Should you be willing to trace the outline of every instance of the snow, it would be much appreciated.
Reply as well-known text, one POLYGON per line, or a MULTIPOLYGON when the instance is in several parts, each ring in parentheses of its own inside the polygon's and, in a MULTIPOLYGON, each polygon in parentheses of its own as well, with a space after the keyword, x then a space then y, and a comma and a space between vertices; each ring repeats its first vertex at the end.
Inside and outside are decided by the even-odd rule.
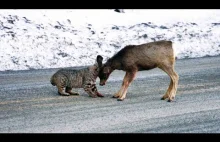
POLYGON ((95 59, 98 54, 103 56, 105 61, 125 46, 131 44, 140 44, 160 40, 172 40, 173 44, 178 59, 191 58, 195 58, 220 55, 220 10, 215 9, 207 10, 162 10, 158 9, 152 10, 139 10, 125 9, 123 14, 116 12, 112 9, 98 10, 73 10, 21 10, 12 10, 0 10, 0 71, 13 70, 25 70, 34 69, 55 68, 79 66, 86 66, 95 63, 95 59))

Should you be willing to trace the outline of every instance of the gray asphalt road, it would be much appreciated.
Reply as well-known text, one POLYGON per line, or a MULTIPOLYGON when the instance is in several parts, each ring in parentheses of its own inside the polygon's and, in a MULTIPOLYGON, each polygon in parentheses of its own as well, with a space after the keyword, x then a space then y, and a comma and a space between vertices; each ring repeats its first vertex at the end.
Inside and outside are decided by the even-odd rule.
POLYGON ((92 133, 220 133, 220 57, 206 57, 208 58, 177 60, 176 64, 176 70, 180 77, 179 85, 175 102, 170 103, 160 99, 165 92, 169 84, 170 79, 165 73, 158 69, 139 72, 136 78, 132 83, 128 91, 127 98, 122 102, 110 97, 120 88, 125 73, 122 71, 114 71, 107 82, 106 86, 98 86, 98 90, 106 96, 103 98, 91 98, 81 89, 77 89, 81 96, 58 96, 56 87, 52 86, 49 81, 50 76, 58 69, 35 70, 27 71, 14 71, 0 72, 0 133, 92 133))

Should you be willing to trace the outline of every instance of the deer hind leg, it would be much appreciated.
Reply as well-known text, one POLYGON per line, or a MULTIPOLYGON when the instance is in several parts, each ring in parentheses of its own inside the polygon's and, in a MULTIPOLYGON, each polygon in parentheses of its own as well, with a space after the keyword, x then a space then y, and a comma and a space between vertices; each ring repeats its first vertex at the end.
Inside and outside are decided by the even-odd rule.
POLYGON ((171 80, 168 88, 166 93, 165 94, 161 99, 162 100, 164 100, 168 98, 169 96, 169 92, 171 92, 173 84, 173 81, 171 80))
POLYGON ((117 100, 119 101, 123 101, 126 97, 127 91, 130 84, 134 79, 136 75, 137 71, 132 71, 134 72, 126 72, 125 76, 123 80, 123 82, 121 88, 113 97, 118 98, 117 100))
POLYGON ((79 93, 75 92, 72 91, 72 88, 68 87, 66 87, 66 92, 70 94, 71 95, 79 95, 79 93))
POLYGON ((179 77, 177 73, 173 70, 171 70, 171 74, 170 77, 172 82, 173 82, 172 86, 172 90, 170 91, 170 95, 167 96, 169 96, 168 99, 169 102, 172 102, 175 98, 177 90, 178 83, 179 77))
POLYGON ((170 77, 170 83, 169 88, 168 88, 166 93, 162 98, 163 100, 167 98, 168 98, 169 103, 170 102, 174 100, 175 98, 178 84, 179 78, 178 74, 174 71, 174 66, 172 65, 170 66, 164 66, 160 67, 161 69, 167 73, 170 77))

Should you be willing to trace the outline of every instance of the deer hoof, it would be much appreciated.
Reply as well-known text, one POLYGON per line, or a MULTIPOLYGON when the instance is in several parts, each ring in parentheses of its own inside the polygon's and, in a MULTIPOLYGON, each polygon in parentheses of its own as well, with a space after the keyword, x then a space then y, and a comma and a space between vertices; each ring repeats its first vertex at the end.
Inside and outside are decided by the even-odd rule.
POLYGON ((177 102, 173 99, 168 99, 168 102, 177 102))
POLYGON ((164 96, 163 98, 162 96, 161 100, 165 100, 164 96))
POLYGON ((117 101, 123 101, 125 99, 118 98, 117 101))
POLYGON ((118 98, 120 96, 112 96, 112 98, 118 98))

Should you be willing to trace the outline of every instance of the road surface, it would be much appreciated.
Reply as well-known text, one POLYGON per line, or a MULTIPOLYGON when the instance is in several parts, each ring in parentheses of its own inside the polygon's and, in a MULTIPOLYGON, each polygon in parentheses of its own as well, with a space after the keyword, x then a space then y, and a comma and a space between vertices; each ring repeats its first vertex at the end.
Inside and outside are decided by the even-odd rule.
POLYGON ((122 71, 114 71, 105 86, 98 86, 99 79, 97 79, 98 90, 104 94, 105 98, 91 98, 81 89, 75 89, 81 95, 77 96, 61 96, 57 94, 57 88, 51 85, 49 81, 51 76, 57 69, 32 70, 26 71, 10 71, 0 72, 0 133, 220 133, 220 56, 216 57, 209 57, 194 59, 177 60, 176 65, 176 70, 180 77, 178 89, 175 102, 168 102, 160 99, 165 92, 169 84, 170 80, 167 74, 158 69, 147 71, 138 72, 136 79, 132 83, 128 90, 127 97, 124 101, 117 101, 117 99, 111 98, 116 91, 120 88, 125 73, 122 71))

